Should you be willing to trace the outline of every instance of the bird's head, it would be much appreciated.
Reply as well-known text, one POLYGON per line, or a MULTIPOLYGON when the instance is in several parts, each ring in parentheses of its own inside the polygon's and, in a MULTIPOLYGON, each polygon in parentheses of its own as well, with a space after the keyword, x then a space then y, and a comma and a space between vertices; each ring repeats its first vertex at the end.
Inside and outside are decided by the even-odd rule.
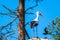
POLYGON ((38 10, 36 13, 36 15, 43 16, 38 10))

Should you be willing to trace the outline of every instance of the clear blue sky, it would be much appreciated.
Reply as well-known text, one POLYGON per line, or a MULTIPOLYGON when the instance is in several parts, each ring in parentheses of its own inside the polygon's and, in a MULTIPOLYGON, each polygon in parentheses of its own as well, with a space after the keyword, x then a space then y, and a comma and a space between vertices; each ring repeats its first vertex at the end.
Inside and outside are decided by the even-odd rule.
MULTIPOLYGON (((38 34, 39 38, 44 38, 46 36, 43 35, 44 29, 44 27, 47 27, 48 23, 52 21, 56 16, 59 17, 60 17, 60 7, 59 3, 60 5, 60 0, 43 0, 43 1, 38 3, 39 6, 35 8, 33 9, 35 10, 28 10, 28 12, 33 12, 35 15, 36 11, 40 11, 44 17, 39 17, 39 21, 38 30, 38 34)), ((28 22, 29 22, 33 20, 36 16, 34 15, 26 15, 25 19, 27 23, 28 22)), ((26 29, 28 32, 30 37, 32 38, 34 33, 33 32, 31 28, 30 29, 30 25, 28 25, 27 24, 26 29)), ((30 1, 30 2, 27 1, 25 5, 25 9, 30 7, 31 6, 35 5, 35 2, 30 1)))
MULTIPOLYGON (((44 17, 39 17, 39 21, 38 30, 38 34, 39 38, 44 38, 43 32, 45 31, 43 30, 45 26, 46 28, 47 26, 47 25, 50 21, 51 23, 51 19, 52 21, 56 16, 60 17, 60 7, 59 3, 60 5, 60 0, 43 0, 43 1, 38 3, 39 6, 35 8, 33 9, 35 10, 28 10, 28 12, 33 12, 35 14, 37 12, 35 11, 40 11, 41 13, 44 17)), ((9 12, 7 10, 2 7, 2 4, 6 5, 8 7, 13 10, 16 10, 18 6, 18 0, 0 0, 0 12, 9 12)), ((0 14, 0 26, 5 25, 12 20, 13 20, 13 19, 7 16, 1 16, 0 14), (9 20, 9 18, 10 18, 10 19, 9 20), (7 21, 8 20, 10 21, 7 21)), ((31 21, 37 16, 35 15, 33 15, 29 14, 31 15, 26 14, 25 17, 25 21, 26 23, 31 21)), ((32 0, 29 2, 26 0, 25 3, 25 9, 29 8, 30 6, 34 6, 35 4, 35 2, 32 2, 32 0)), ((30 25, 28 25, 27 24, 26 29, 30 37, 32 38, 34 33, 33 32, 31 28, 30 29, 30 25)), ((14 35, 17 36, 18 36, 18 34, 14 35)), ((16 26, 15 24, 14 27, 16 26)))

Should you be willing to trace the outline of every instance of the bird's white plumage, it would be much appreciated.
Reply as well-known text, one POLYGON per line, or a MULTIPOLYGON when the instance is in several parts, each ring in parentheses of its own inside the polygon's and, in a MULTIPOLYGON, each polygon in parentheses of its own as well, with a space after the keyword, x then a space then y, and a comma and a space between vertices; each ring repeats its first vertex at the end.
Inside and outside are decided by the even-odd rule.
POLYGON ((39 13, 39 11, 36 12, 36 18, 32 21, 38 21, 39 13))

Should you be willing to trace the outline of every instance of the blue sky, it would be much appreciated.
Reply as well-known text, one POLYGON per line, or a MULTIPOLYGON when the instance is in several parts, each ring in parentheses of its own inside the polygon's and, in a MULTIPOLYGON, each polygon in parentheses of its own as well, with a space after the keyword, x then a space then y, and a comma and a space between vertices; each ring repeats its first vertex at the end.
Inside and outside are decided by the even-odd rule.
MULTIPOLYGON (((50 21, 51 23, 51 19, 52 21, 56 16, 59 17, 60 17, 60 7, 59 3, 60 5, 60 0, 43 0, 42 2, 38 2, 38 4, 39 6, 34 8, 34 10, 29 10, 26 12, 33 12, 35 14, 37 12, 35 11, 40 11, 41 13, 44 17, 39 17, 39 23, 38 21, 39 24, 37 28, 38 28, 38 37, 40 38, 44 38, 44 35, 42 33, 45 31, 43 29, 48 26, 47 25, 50 21)), ((6 5, 8 7, 13 10, 13 11, 17 9, 18 5, 18 0, 0 0, 0 12, 8 12, 6 9, 2 7, 2 4, 6 5)), ((0 15, 0 26, 5 25, 12 20, 13 20, 13 19, 7 16, 4 16, 0 15), (8 20, 10 21, 7 21, 8 20)), ((36 15, 33 15, 29 14, 31 15, 26 14, 25 17, 25 23, 32 21, 36 16, 36 15)), ((35 4, 35 0, 33 3, 32 0, 29 2, 26 0, 25 3, 25 10, 31 6, 34 6, 35 4)), ((30 29, 30 25, 28 25, 25 27, 30 37, 32 38, 34 33, 33 32, 31 28, 30 29)), ((18 34, 14 35, 16 36, 17 35, 18 37, 18 34)), ((15 24, 14 27, 16 26, 15 24)), ((17 21, 18 23, 18 20, 17 21)))
MULTIPOLYGON (((18 6, 18 1, 20 0, 0 0, 0 12, 5 12, 6 13, 13 14, 11 13, 3 7, 1 6, 3 5, 7 6, 9 8, 14 11, 17 10, 18 6)), ((0 27, 5 25, 12 21, 14 18, 12 18, 8 16, 4 15, 0 15, 0 27)), ((19 39, 15 39, 18 38, 18 30, 16 30, 15 34, 11 36, 13 36, 17 38, 9 37, 7 37, 8 38, 3 40, 8 40, 6 39, 11 40, 17 40, 19 39)), ((15 30, 17 28, 18 24, 18 20, 19 19, 15 20, 14 24, 13 22, 12 25, 12 29, 15 30)), ((5 28, 2 32, 1 30, 2 33, 6 33, 6 32, 5 28)), ((9 29, 9 25, 7 28, 8 30, 13 31, 9 29)), ((6 34, 5 38, 6 36, 7 36, 6 34)))
MULTIPOLYGON (((44 17, 39 17, 39 21, 38 30, 38 34, 39 38, 44 38, 45 36, 44 34, 43 36, 44 28, 47 27, 48 23, 52 21, 55 17, 60 17, 59 13, 60 15, 60 4, 59 6, 60 2, 59 0, 43 0, 43 1, 38 3, 39 6, 35 8, 33 9, 35 10, 28 10, 28 12, 33 12, 35 14, 37 12, 35 11, 40 11, 41 13, 44 17)), ((32 14, 28 15, 28 13, 25 18, 26 22, 29 22, 33 20, 36 16, 36 15, 30 15, 32 14)), ((31 28, 30 29, 30 25, 28 25, 27 24, 26 29, 28 32, 30 37, 32 38, 34 34, 31 28)), ((28 0, 25 5, 26 8, 25 9, 30 7, 31 6, 35 5, 35 2, 32 3, 32 1, 28 2, 28 0)))

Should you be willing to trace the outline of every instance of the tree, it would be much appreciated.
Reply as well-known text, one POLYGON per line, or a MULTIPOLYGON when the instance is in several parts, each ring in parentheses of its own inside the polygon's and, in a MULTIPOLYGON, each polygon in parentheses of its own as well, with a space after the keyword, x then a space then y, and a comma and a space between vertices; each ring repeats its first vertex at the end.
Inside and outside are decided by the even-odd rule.
MULTIPOLYGON (((47 32, 48 31, 50 32, 49 36, 50 35, 56 40, 60 40, 60 18, 57 17, 49 23, 48 24, 47 30, 48 28, 47 32)), ((48 34, 49 33, 47 33, 47 34, 48 34)))
MULTIPOLYGON (((25 27, 24 16, 26 14, 33 14, 31 11, 30 13, 26 12, 30 9, 32 10, 34 8, 38 6, 38 2, 43 0, 32 0, 36 2, 36 5, 33 6, 26 9, 25 11, 24 7, 25 8, 24 4, 26 0, 19 0, 19 6, 17 12, 13 11, 4 5, 1 5, 10 12, 14 14, 12 15, 16 15, 15 16, 11 16, 11 14, 1 13, 0 14, 2 15, 6 15, 14 18, 15 19, 6 25, 0 28, 0 31, 6 28, 6 26, 7 28, 9 24, 11 26, 14 21, 18 18, 19 20, 18 32, 19 36, 18 35, 18 40, 25 40, 25 35, 26 33, 28 37, 29 39, 29 37, 26 31, 24 25, 25 27)), ((17 30, 9 31, 6 29, 7 33, 5 34, 4 35, 8 34, 8 33, 15 32, 17 30)), ((2 31, 0 34, 2 34, 3 36, 2 31)), ((29 1, 31 0, 27 0, 29 1)), ((11 33, 11 35, 12 35, 12 34, 11 33)))

